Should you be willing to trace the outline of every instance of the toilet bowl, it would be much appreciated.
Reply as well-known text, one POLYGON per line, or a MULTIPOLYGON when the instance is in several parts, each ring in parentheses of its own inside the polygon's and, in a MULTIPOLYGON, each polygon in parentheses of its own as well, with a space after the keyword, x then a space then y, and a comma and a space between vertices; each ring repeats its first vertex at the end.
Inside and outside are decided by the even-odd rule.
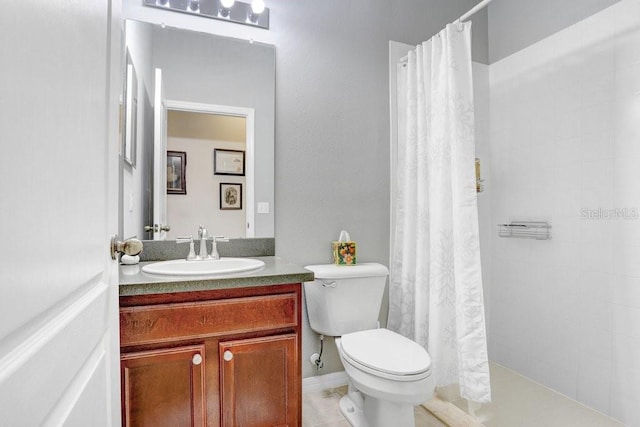
POLYGON ((414 406, 425 402, 431 398, 434 388, 434 381, 431 375, 429 354, 416 343, 394 332, 384 329, 373 329, 347 334, 335 340, 340 358, 350 381, 348 394, 341 399, 340 406, 341 412, 353 426, 366 427, 380 427, 384 426, 411 427, 415 426, 414 415, 414 406))
POLYGON ((336 337, 336 346, 342 363, 349 378, 349 391, 340 401, 340 410, 353 427, 415 427, 414 407, 430 399, 434 391, 435 383, 430 370, 431 360, 426 350, 414 341, 387 329, 375 328, 389 269, 379 264, 369 263, 346 267, 331 265, 315 265, 304 267, 314 272, 316 280, 304 283, 305 295, 311 328, 320 334, 336 337))

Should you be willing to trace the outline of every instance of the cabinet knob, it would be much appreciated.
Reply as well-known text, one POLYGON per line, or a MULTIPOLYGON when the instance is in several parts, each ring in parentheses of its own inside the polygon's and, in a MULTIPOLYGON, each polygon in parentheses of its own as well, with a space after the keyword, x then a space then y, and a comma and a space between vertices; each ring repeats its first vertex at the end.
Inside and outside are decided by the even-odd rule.
POLYGON ((230 351, 228 350, 224 352, 223 357, 225 361, 231 361, 233 358, 233 353, 230 351))
POLYGON ((199 365, 202 363, 203 359, 201 355, 199 354, 195 354, 192 359, 192 363, 195 365, 199 365))

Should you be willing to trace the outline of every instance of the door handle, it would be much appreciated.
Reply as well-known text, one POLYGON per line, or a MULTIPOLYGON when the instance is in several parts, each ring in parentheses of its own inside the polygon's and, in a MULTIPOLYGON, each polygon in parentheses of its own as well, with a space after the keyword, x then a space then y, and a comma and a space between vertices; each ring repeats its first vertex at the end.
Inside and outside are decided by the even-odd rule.
POLYGON ((170 231, 170 229, 171 229, 169 225, 165 225, 155 224, 154 225, 150 225, 144 226, 144 231, 149 232, 153 232, 170 231))
POLYGON ((118 253, 123 254, 134 256, 142 252, 143 248, 143 245, 141 241, 137 239, 128 239, 123 242, 119 240, 118 235, 113 235, 111 239, 110 249, 111 257, 114 261, 116 259, 118 253))

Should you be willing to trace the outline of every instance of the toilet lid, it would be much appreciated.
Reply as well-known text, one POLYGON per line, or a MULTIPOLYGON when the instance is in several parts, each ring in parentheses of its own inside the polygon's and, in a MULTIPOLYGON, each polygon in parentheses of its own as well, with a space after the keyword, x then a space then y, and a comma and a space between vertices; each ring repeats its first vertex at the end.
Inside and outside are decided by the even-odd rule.
POLYGON ((431 362, 429 355, 425 349, 415 342, 387 329, 373 329, 346 334, 341 337, 341 346, 346 355, 353 360, 372 369, 394 375, 415 375, 429 371, 431 362))

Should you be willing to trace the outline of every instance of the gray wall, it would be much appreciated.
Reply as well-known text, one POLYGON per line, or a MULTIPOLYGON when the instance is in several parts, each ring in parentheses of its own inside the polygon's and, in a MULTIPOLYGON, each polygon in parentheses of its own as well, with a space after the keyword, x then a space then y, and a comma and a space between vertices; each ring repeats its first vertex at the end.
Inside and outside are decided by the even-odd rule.
MULTIPOLYGON (((276 188, 276 253, 298 264, 330 262, 330 241, 337 238, 340 229, 347 229, 358 244, 358 259, 389 263, 389 131, 388 56, 388 40, 416 44, 427 39, 470 8, 474 2, 464 1, 433 1, 415 0, 398 2, 378 1, 328 1, 320 2, 300 1, 273 5, 273 25, 284 36, 277 41, 276 188), (286 15, 277 20, 278 14, 286 15)), ((482 45, 482 38, 478 36, 477 45, 482 45)))
MULTIPOLYGON (((271 12, 271 29, 267 32, 237 25, 144 7, 136 0, 124 0, 124 17, 269 42, 276 46, 276 151, 275 198, 277 254, 300 264, 329 262, 330 243, 342 228, 347 228, 358 242, 360 259, 388 263, 389 203, 389 154, 388 40, 417 44, 429 38, 471 8, 479 0, 405 0, 398 2, 387 0, 273 2, 267 5, 271 12)), ((486 15, 484 11, 474 17, 474 60, 487 63, 487 34, 486 15)), ((193 50, 194 46, 184 46, 184 50, 193 50)))
MULTIPOLYGON (((341 229, 347 229, 358 244, 358 260, 389 263, 389 155, 390 147, 388 59, 389 55, 389 39, 414 45, 426 40, 470 9, 478 0, 377 0, 269 1, 271 27, 268 31, 144 7, 136 0, 124 0, 125 17, 267 42, 276 46, 275 201, 276 255, 301 265, 331 262, 331 240, 336 239, 341 229)), ((486 10, 474 17, 474 60, 487 63, 487 37, 486 10)), ((316 374, 315 369, 306 361, 319 344, 315 334, 309 329, 305 314, 303 337, 303 377, 316 374)), ((325 350, 325 367, 320 373, 342 370, 331 339, 325 350)))
MULTIPOLYGON (((274 10, 274 13, 286 13, 288 19, 277 29, 288 36, 277 41, 276 142, 276 254, 301 265, 331 262, 330 241, 336 239, 341 229, 346 229, 358 245, 358 260, 374 261, 389 265, 389 155, 390 147, 388 75, 389 39, 415 45, 427 39, 470 8, 470 2, 404 0, 400 2, 378 1, 362 1, 286 2, 286 10, 274 10)), ((316 375, 316 370, 307 362, 310 354, 319 349, 318 341, 306 322, 303 332, 303 377, 316 375)), ((328 339, 324 354, 325 366, 321 374, 342 370, 332 339, 328 339)))
POLYGON ((582 20, 607 7, 618 2, 618 0, 495 0, 488 7, 488 17, 489 63, 494 63, 563 29, 582 20))

